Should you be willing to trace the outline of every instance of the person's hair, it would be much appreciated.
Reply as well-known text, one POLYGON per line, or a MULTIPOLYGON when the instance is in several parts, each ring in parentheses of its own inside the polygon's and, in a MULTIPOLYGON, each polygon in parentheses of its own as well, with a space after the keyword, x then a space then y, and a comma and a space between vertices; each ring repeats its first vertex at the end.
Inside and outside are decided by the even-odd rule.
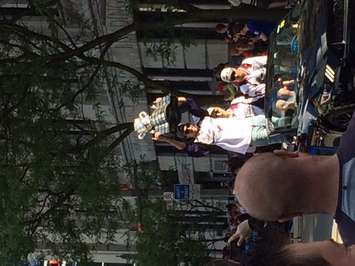
POLYGON ((233 26, 233 30, 235 33, 239 33, 245 26, 247 24, 241 23, 235 23, 233 26))
POLYGON ((235 204, 231 203, 230 203, 226 205, 227 210, 231 210, 232 208, 236 207, 235 204))
POLYGON ((240 213, 239 207, 234 203, 229 203, 231 204, 227 204, 226 207, 228 214, 230 215, 233 210, 235 210, 237 215, 241 214, 240 213))
POLYGON ((218 106, 214 106, 209 108, 207 109, 209 110, 207 110, 209 114, 210 117, 215 118, 225 117, 224 115, 220 116, 221 115, 218 115, 221 109, 223 109, 223 111, 225 111, 227 110, 223 107, 218 106))
POLYGON ((213 72, 214 76, 217 81, 221 81, 221 76, 220 78, 221 72, 225 67, 229 67, 229 64, 227 63, 219 63, 213 70, 213 72))
POLYGON ((226 186, 229 190, 233 191, 234 184, 235 180, 235 177, 233 177, 233 178, 226 182, 225 181, 226 186))
POLYGON ((315 255, 317 254, 305 256, 303 253, 302 256, 298 256, 294 254, 291 253, 289 247, 293 244, 283 247, 273 254, 270 265, 277 266, 286 266, 284 265, 291 266, 331 266, 331 264, 326 261, 321 255, 315 255))
POLYGON ((251 42, 246 38, 241 38, 237 40, 234 44, 236 48, 246 49, 250 49, 250 50, 254 48, 254 45, 249 43, 251 42))
POLYGON ((177 132, 179 133, 180 137, 187 138, 187 137, 184 131, 185 126, 188 127, 192 125, 192 123, 182 123, 184 124, 179 124, 177 127, 177 132))
POLYGON ((229 158, 228 164, 231 172, 234 176, 235 171, 241 168, 244 164, 251 156, 252 155, 246 155, 244 156, 237 156, 229 158))
POLYGON ((179 124, 177 127, 177 131, 182 135, 184 135, 184 126, 187 124, 179 124))
POLYGON ((220 33, 221 32, 225 30, 227 30, 227 26, 226 25, 222 23, 218 23, 215 28, 216 32, 220 33))

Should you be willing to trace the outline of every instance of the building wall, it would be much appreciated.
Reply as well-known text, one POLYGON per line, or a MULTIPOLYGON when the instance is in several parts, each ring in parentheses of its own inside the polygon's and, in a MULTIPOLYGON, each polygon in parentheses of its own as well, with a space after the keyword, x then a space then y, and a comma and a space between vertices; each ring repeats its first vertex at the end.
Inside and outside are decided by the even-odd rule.
MULTIPOLYGON (((138 101, 139 102, 134 102, 128 97, 123 95, 117 87, 109 89, 111 96, 111 103, 115 108, 114 112, 117 120, 124 122, 133 121, 141 111, 147 111, 148 107, 145 93, 142 90, 142 94, 138 101)), ((141 65, 135 32, 132 32, 119 41, 113 44, 108 54, 108 59, 118 62, 133 68, 141 72, 141 65)), ((103 33, 111 33, 133 22, 133 20, 127 9, 127 1, 121 0, 106 0, 106 9, 105 24, 99 25, 99 30, 103 33)), ((126 160, 130 160, 134 159, 138 160, 155 160, 155 153, 152 141, 147 137, 142 140, 138 140, 137 135, 133 133, 124 141, 122 149, 124 150, 126 160)), ((125 82, 129 81, 133 82, 137 82, 136 78, 128 73, 113 68, 111 74, 116 76, 118 82, 125 82)))

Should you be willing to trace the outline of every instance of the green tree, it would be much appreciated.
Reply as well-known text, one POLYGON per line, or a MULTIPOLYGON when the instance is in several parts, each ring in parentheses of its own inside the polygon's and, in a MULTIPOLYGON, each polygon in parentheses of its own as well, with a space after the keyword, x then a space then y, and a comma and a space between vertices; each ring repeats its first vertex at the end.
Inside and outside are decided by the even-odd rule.
POLYGON ((198 200, 194 200, 183 203, 183 202, 168 208, 165 202, 161 200, 162 190, 161 178, 157 162, 133 162, 124 167, 132 179, 133 190, 136 194, 136 204, 133 206, 129 204, 125 204, 125 217, 130 221, 129 224, 134 225, 130 230, 136 231, 136 246, 137 254, 133 255, 125 255, 124 257, 140 265, 150 265, 155 266, 164 265, 178 265, 181 263, 188 265, 204 265, 209 259, 209 251, 214 248, 214 243, 224 239, 224 237, 211 237, 206 231, 213 232, 224 230, 226 226, 226 212, 216 207, 198 200))
POLYGON ((166 209, 166 205, 165 202, 159 201, 145 201, 143 205, 143 216, 142 223, 144 226, 143 232, 138 233, 136 245, 137 255, 133 259, 140 265, 150 265, 154 266, 167 265, 178 265, 181 263, 185 263, 185 265, 205 265, 208 258, 208 251, 206 242, 199 241, 200 237, 195 232, 187 231, 183 225, 176 222, 170 215, 170 211, 166 209))
MULTIPOLYGON (((50 56, 63 50, 59 40, 51 36, 42 35, 17 24, 2 24, 0 59, 0 159, 1 169, 0 208, 2 215, 0 222, 0 265, 16 265, 37 248, 50 249, 52 254, 77 260, 88 261, 91 249, 103 239, 107 242, 113 241, 114 234, 120 226, 121 208, 118 173, 120 165, 114 158, 112 151, 133 131, 132 123, 107 124, 104 119, 104 112, 97 98, 104 88, 103 68, 100 63, 94 64, 72 57, 65 60, 49 61, 50 56), (95 118, 88 118, 83 110, 84 104, 89 102, 93 107, 95 118), (91 239, 92 244, 88 244, 87 239, 91 239)), ((103 48, 99 62, 107 49, 103 48)))
POLYGON ((1 105, 0 143, 1 165, 0 181, 1 185, 0 192, 2 217, 0 221, 0 265, 7 265, 7 259, 19 260, 36 247, 51 248, 54 254, 83 258, 89 255, 90 246, 85 244, 84 236, 95 240, 103 236, 109 241, 118 227, 119 211, 119 181, 117 177, 118 165, 111 152, 133 130, 132 123, 123 123, 110 127, 101 120, 102 113, 99 105, 96 106, 97 120, 90 120, 81 113, 81 97, 74 97, 77 92, 74 85, 80 85, 73 73, 78 73, 72 69, 73 64, 62 65, 58 70, 41 68, 41 61, 36 64, 23 63, 23 67, 1 67, 0 101, 1 105))

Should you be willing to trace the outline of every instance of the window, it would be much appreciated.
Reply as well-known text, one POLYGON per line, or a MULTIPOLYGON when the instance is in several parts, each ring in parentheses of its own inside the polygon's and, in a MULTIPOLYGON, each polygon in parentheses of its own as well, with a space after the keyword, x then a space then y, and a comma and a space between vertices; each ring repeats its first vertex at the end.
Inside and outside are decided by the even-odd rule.
POLYGON ((215 172, 224 172, 228 171, 228 162, 224 160, 215 160, 213 166, 214 173, 215 172))
POLYGON ((298 16, 297 19, 290 14, 287 18, 281 21, 277 29, 273 34, 271 39, 268 57, 267 72, 266 97, 265 95, 266 107, 266 114, 273 124, 275 128, 289 128, 294 126, 297 122, 296 116, 297 112, 298 74, 299 69, 298 66, 298 52, 299 26, 298 16))

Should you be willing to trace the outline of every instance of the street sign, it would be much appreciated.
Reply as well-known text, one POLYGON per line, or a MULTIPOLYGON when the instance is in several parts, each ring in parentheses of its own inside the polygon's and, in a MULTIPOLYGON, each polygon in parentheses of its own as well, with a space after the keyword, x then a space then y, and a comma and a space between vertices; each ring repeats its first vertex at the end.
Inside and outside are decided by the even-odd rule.
POLYGON ((165 201, 167 209, 170 210, 172 210, 174 205, 174 192, 164 192, 163 195, 163 200, 165 201))
POLYGON ((175 184, 174 187, 174 195, 176 200, 189 200, 190 189, 189 185, 179 184, 175 184))

